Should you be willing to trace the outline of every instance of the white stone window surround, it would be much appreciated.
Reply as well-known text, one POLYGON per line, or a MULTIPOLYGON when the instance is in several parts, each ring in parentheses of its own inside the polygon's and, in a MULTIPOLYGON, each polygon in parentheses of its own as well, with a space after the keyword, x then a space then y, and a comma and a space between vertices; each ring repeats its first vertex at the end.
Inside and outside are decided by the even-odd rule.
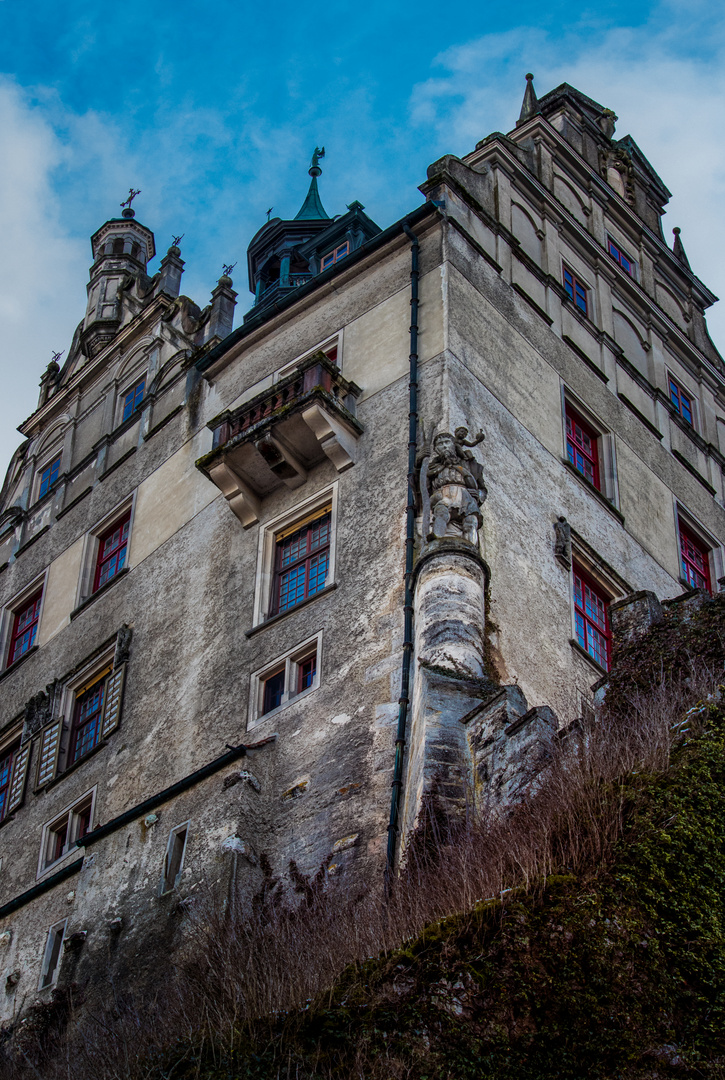
MULTIPOLYGON (((259 535, 257 565, 255 580, 255 594, 253 620, 254 628, 267 620, 272 601, 272 589, 273 583, 277 533, 294 525, 296 519, 302 519, 318 508, 322 510, 328 503, 331 507, 329 562, 324 589, 328 588, 335 580, 338 493, 339 481, 334 481, 319 492, 263 524, 259 528, 259 535)), ((296 607, 291 607, 283 615, 293 612, 296 607)))
POLYGON ((122 518, 130 510, 129 532, 124 569, 131 569, 133 529, 137 491, 135 490, 100 519, 85 535, 81 563, 81 571, 78 583, 74 608, 76 608, 93 595, 93 587, 98 555, 100 537, 111 528, 115 520, 122 518))
POLYGON ((273 381, 276 382, 293 372, 301 362, 318 351, 327 352, 336 347, 337 351, 335 362, 338 368, 342 371, 343 354, 343 343, 344 331, 341 329, 335 333, 323 339, 311 348, 307 349, 274 372, 273 381))
POLYGON ((82 853, 75 845, 79 832, 80 814, 90 806, 90 829, 93 829, 97 790, 97 785, 95 785, 46 822, 42 828, 36 880, 41 879, 58 869, 70 856, 81 857, 82 853), (67 840, 62 854, 56 858, 51 858, 50 848, 54 841, 54 834, 66 821, 68 825, 67 840))
POLYGON ((247 731, 276 716, 290 704, 299 702, 311 694, 319 687, 321 679, 322 647, 323 633, 321 629, 314 635, 274 658, 252 674, 250 680, 250 692, 247 731), (266 713, 262 713, 265 685, 266 679, 282 670, 285 670, 285 687, 280 705, 266 713), (316 658, 316 669, 312 685, 299 693, 296 692, 299 665, 314 654, 316 658))
MULTIPOLYGON (((600 486, 598 490, 615 508, 619 510, 619 494, 614 436, 590 409, 562 382, 561 387, 563 450, 563 460, 568 461, 566 422, 566 410, 567 404, 583 418, 596 433, 599 462, 600 486)), ((582 476, 582 482, 587 482, 582 476)))
POLYGON ((38 985, 38 990, 40 991, 52 988, 57 980, 68 918, 66 918, 51 925, 47 933, 38 985))
POLYGON ((680 524, 684 525, 709 551, 710 575, 711 586, 715 594, 718 590, 718 581, 725 573, 725 558, 722 545, 719 540, 702 525, 697 517, 673 496, 673 508, 677 550, 678 572, 678 579, 685 589, 692 587, 684 581, 681 571, 681 549, 680 524))
POLYGON ((16 613, 30 600, 33 595, 42 590, 41 601, 36 638, 36 644, 42 623, 47 587, 48 567, 42 573, 34 578, 32 582, 9 599, 2 609, 0 616, 0 671, 4 671, 7 667, 11 636, 16 613))
POLYGON ((190 819, 175 826, 170 830, 164 856, 164 860, 159 888, 159 897, 171 892, 177 887, 183 872, 188 843, 191 821, 190 819), (174 849, 179 842, 181 849, 177 854, 177 867, 173 874, 173 880, 170 880, 169 874, 175 854, 174 849), (178 840, 183 835, 183 841, 178 840))

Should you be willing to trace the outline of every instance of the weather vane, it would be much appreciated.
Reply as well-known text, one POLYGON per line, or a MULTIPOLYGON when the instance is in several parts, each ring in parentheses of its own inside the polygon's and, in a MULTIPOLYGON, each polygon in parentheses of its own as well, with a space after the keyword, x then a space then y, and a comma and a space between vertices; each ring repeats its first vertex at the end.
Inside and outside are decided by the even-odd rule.
POLYGON ((272 205, 266 212, 267 217, 267 221, 269 222, 271 215, 273 209, 274 209, 272 205))
POLYGON ((58 352, 52 350, 52 363, 59 363, 60 360, 64 353, 65 350, 58 352))
POLYGON ((237 264, 236 262, 232 264, 223 264, 223 274, 228 275, 226 276, 231 276, 231 273, 234 269, 237 264))
POLYGON ((121 207, 126 207, 130 208, 134 198, 141 193, 141 189, 133 189, 132 186, 129 190, 129 196, 125 201, 120 204, 121 207))
POLYGON ((183 238, 184 238, 185 234, 177 235, 172 236, 172 246, 178 246, 183 238))

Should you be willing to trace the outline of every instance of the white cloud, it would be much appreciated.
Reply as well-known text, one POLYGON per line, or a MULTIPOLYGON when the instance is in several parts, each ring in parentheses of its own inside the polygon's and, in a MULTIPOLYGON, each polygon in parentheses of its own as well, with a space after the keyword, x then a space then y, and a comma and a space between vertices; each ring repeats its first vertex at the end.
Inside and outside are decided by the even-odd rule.
POLYGON ((715 343, 725 353, 725 213, 725 141, 721 137, 725 102, 725 36, 722 26, 710 26, 704 55, 690 56, 680 46, 691 11, 659 8, 649 27, 592 33, 592 27, 554 39, 538 29, 527 27, 484 37, 444 52, 436 60, 443 73, 420 84, 411 96, 412 120, 434 130, 439 152, 466 153, 491 130, 511 130, 518 115, 527 71, 534 71, 539 96, 565 81, 619 114, 617 137, 630 133, 673 194, 663 226, 668 243, 672 241, 671 228, 678 224, 694 272, 724 301, 710 309, 707 320, 715 343))

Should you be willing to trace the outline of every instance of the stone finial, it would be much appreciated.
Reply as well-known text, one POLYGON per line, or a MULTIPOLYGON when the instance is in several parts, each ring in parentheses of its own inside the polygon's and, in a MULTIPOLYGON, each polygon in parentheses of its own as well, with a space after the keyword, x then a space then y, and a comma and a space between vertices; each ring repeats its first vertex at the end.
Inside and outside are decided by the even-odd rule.
POLYGON ((540 112, 539 102, 533 84, 534 75, 531 73, 526 73, 526 86, 520 115, 516 127, 522 125, 540 112))
POLYGON ((174 298, 179 296, 184 264, 180 257, 181 252, 177 242, 183 237, 173 237, 174 241, 161 261, 159 271, 160 275, 158 291, 174 298))
POLYGON ((674 238, 673 249, 673 253, 675 257, 686 269, 692 271, 680 236, 682 230, 678 227, 673 228, 673 229, 674 238))

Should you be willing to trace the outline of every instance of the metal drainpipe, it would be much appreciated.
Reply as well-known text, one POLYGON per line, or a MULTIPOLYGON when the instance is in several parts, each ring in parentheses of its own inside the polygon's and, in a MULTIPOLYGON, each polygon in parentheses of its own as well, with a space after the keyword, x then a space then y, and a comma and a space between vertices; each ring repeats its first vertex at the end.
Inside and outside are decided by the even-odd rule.
POLYGON ((402 229, 411 240, 411 306, 409 380, 409 424, 405 559, 404 620, 403 658, 394 769, 392 784, 390 818, 388 828, 387 855, 385 876, 388 890, 392 887, 401 793, 403 784, 403 761, 406 742, 407 720, 410 697, 410 675, 413 650, 413 595, 412 582, 415 534, 415 490, 414 486, 417 450, 418 392, 418 328, 419 240, 405 222, 402 229))

